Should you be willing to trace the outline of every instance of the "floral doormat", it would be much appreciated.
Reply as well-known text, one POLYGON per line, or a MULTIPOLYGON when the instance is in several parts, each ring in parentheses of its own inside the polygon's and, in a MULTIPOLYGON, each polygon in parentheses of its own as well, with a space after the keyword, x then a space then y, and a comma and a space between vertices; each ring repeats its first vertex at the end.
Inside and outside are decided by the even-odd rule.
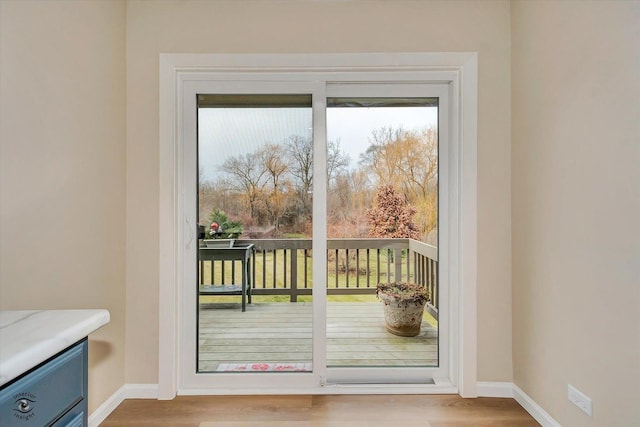
POLYGON ((244 363, 240 364, 224 363, 219 365, 216 371, 221 372, 308 372, 312 371, 312 363, 267 363, 259 362, 257 363, 244 363))

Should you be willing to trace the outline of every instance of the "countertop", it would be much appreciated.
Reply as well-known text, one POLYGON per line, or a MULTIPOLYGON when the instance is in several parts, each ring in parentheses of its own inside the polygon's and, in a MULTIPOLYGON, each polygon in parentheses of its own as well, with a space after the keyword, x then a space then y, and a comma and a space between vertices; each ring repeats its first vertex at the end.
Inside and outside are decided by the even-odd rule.
POLYGON ((110 321, 110 315, 108 311, 103 309, 93 309, 89 310, 58 310, 0 311, 0 387, 85 337, 110 321))

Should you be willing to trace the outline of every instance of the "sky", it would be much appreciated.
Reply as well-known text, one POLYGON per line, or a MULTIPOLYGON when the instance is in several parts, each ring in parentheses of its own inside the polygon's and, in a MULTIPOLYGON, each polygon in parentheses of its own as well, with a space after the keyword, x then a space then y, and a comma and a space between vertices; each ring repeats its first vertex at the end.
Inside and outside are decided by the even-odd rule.
MULTIPOLYGON (((255 151, 264 143, 284 143, 292 134, 309 138, 312 134, 312 108, 200 108, 198 117, 199 135, 199 162, 205 180, 214 180, 219 171, 220 166, 227 157, 242 155, 255 151)), ((340 148, 351 158, 351 167, 355 167, 360 156, 370 144, 369 140, 372 130, 384 127, 402 128, 406 130, 420 129, 437 125, 437 107, 377 107, 373 108, 355 107, 327 107, 327 139, 331 141, 340 139, 340 148)))

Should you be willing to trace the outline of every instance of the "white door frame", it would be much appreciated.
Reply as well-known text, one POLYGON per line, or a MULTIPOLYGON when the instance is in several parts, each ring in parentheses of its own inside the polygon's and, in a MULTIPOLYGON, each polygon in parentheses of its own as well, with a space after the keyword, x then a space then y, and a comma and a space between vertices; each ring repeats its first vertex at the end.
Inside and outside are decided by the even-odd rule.
MULTIPOLYGON (((476 282, 477 264, 477 53, 396 53, 390 54, 284 54, 274 55, 252 54, 245 55, 181 54, 160 54, 159 204, 159 350, 159 399, 172 399, 178 392, 180 349, 179 313, 180 286, 183 274, 180 256, 184 246, 195 239, 195 224, 185 224, 181 201, 183 150, 180 142, 182 81, 204 79, 212 72, 219 78, 260 73, 284 76, 288 73, 304 73, 312 79, 314 73, 334 73, 336 82, 354 72, 403 73, 419 76, 418 80, 449 84, 452 108, 450 132, 452 173, 449 194, 451 220, 449 257, 450 261, 450 305, 448 309, 450 324, 450 384, 437 384, 430 389, 387 386, 322 390, 313 388, 298 390, 307 393, 375 393, 456 392, 465 397, 477 397, 476 282)), ((209 390, 191 390, 195 394, 211 393, 209 390)), ((256 390, 237 390, 232 393, 250 393, 256 390)), ((277 393, 277 389, 264 392, 277 393)))

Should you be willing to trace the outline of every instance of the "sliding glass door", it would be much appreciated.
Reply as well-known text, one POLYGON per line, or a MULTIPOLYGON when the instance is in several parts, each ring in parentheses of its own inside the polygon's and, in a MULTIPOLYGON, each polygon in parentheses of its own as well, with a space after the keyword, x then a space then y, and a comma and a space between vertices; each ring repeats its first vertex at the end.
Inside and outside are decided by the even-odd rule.
POLYGON ((327 228, 328 232, 327 331, 326 335, 328 379, 338 383, 427 383, 441 367, 438 297, 438 165, 440 120, 447 113, 440 114, 440 103, 447 105, 442 92, 429 85, 341 83, 327 85, 327 131, 328 169, 327 228), (411 299, 407 301, 383 300, 376 293, 378 284, 397 287, 419 286, 422 300, 411 299))
POLYGON ((328 147, 330 154, 329 193, 327 209, 328 237, 332 243, 328 260, 328 299, 331 303, 326 321, 336 327, 329 331, 329 366, 437 366, 437 320, 425 310, 424 315, 425 324, 417 337, 394 338, 382 326, 385 318, 379 314, 382 308, 373 291, 378 283, 415 282, 414 258, 416 254, 409 250, 409 240, 437 249, 437 124, 438 98, 347 98, 333 97, 328 99, 327 118, 328 147), (340 320, 349 315, 349 321, 340 320))
POLYGON ((441 174, 439 161, 446 149, 447 86, 392 81, 333 83, 329 80, 289 81, 255 81, 249 77, 244 80, 213 79, 186 83, 181 116, 185 142, 182 180, 185 226, 194 237, 186 246, 181 294, 181 378, 189 387, 245 387, 249 389, 277 387, 311 389, 333 383, 428 384, 436 377, 446 377, 448 350, 446 337, 447 321, 439 309, 448 296, 438 282, 441 217, 446 218, 446 203, 440 203, 441 174), (411 321, 420 323, 412 334, 400 334, 385 322, 385 304, 375 296, 378 284, 412 284, 425 299, 411 321))

